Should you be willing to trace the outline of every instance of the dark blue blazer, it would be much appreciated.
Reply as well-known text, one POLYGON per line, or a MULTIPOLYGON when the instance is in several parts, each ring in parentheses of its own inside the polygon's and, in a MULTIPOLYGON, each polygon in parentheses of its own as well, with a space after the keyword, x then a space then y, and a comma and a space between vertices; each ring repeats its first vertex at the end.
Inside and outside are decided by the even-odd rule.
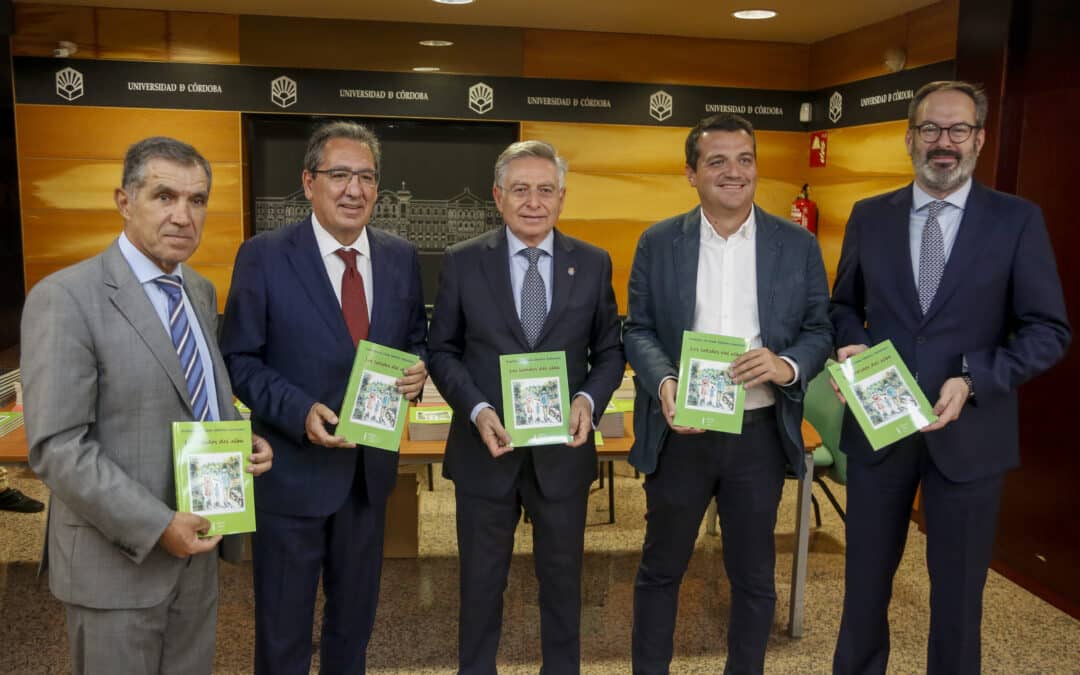
MULTIPOLYGON (((268 438, 274 450, 274 478, 257 481, 256 502, 259 509, 284 515, 319 517, 339 510, 353 482, 358 458, 363 459, 367 493, 372 500, 386 498, 396 482, 398 454, 364 446, 354 449, 333 449, 310 444, 305 435, 305 419, 314 402, 321 402, 339 413, 356 351, 319 253, 310 218, 257 236, 243 243, 237 256, 222 329, 222 350, 237 396, 252 409, 253 431, 268 438)), ((426 360, 426 324, 418 255, 414 245, 392 234, 368 227, 373 276, 369 341, 412 353, 426 360)))
MULTIPOLYGON (((677 377, 683 332, 692 328, 695 305, 701 218, 699 208, 657 223, 641 234, 629 279, 629 310, 624 329, 624 344, 628 360, 635 373, 636 392, 634 422, 635 439, 629 461, 644 474, 654 473, 668 430, 657 395, 661 380, 668 376, 677 377)), ((758 312, 763 346, 794 361, 799 367, 799 380, 788 387, 773 386, 776 402, 777 419, 790 465, 801 474, 804 469, 801 425, 804 393, 808 382, 821 371, 832 347, 832 328, 827 316, 828 286, 822 256, 816 238, 804 229, 755 207, 758 312)))
POLYGON ((598 421, 614 390, 620 385, 625 368, 616 303, 611 283, 612 266, 609 254, 601 249, 555 231, 553 251, 551 307, 535 347, 530 348, 520 324, 511 286, 506 229, 502 227, 449 248, 444 256, 437 300, 431 323, 430 366, 432 379, 454 411, 446 449, 443 474, 455 481, 456 488, 470 495, 499 498, 510 494, 525 459, 530 456, 541 491, 548 499, 561 499, 585 489, 596 478, 596 453, 593 438, 577 449, 559 445, 518 449, 493 459, 468 416, 478 403, 489 402, 502 418, 503 407, 499 355, 538 351, 565 351, 570 394, 584 391, 594 399, 594 421, 598 421))
MULTIPOLYGON (((969 481, 999 473, 1019 464, 1017 388, 1061 359, 1071 338, 1054 256, 1040 209, 1028 201, 973 183, 955 242, 937 292, 925 316, 921 313, 912 266, 909 242, 909 223, 913 197, 912 186, 855 203, 847 226, 830 308, 839 346, 891 340, 932 404, 937 400, 944 380, 961 374, 964 356, 974 384, 976 402, 964 408, 960 417, 943 429, 924 435, 931 457, 943 474, 953 481, 969 481)), ((850 412, 846 413, 840 446, 854 462, 876 463, 889 453, 891 445, 874 454, 850 412)))

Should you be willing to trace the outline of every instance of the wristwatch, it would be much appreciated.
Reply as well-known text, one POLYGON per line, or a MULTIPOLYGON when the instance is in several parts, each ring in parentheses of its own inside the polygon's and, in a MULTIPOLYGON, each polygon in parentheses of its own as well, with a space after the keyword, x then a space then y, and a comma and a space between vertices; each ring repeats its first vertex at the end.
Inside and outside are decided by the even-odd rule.
POLYGON ((969 390, 967 400, 973 400, 975 397, 975 392, 972 379, 969 373, 962 373, 961 378, 967 386, 969 390))

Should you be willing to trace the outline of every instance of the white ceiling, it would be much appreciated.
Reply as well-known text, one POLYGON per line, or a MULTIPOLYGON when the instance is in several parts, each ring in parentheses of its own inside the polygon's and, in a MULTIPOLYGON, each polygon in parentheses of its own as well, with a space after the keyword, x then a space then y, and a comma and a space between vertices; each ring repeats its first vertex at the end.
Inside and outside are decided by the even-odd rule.
POLYGON ((21 2, 105 7, 347 19, 438 24, 452 24, 589 31, 771 41, 809 44, 936 3, 935 0, 542 0, 476 0, 473 4, 453 6, 437 4, 428 0, 185 0, 16 0, 21 2), (741 21, 730 16, 733 10, 763 8, 778 11, 778 17, 764 21, 741 21))

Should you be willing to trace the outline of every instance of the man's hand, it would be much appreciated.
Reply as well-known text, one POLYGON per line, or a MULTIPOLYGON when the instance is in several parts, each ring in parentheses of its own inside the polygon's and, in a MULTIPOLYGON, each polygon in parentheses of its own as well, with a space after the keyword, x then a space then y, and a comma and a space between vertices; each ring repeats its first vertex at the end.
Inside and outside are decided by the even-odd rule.
POLYGON ((967 384, 962 377, 954 377, 946 380, 941 387, 939 398, 933 408, 934 414, 938 416, 938 420, 922 428, 921 432, 928 432, 942 429, 950 423, 958 419, 969 396, 970 392, 967 384))
POLYGON ((572 439, 567 445, 573 448, 579 447, 585 443, 592 432, 592 408, 587 397, 582 394, 574 397, 571 404, 569 425, 568 429, 572 439))
POLYGON ((193 555, 212 551, 223 538, 219 535, 201 539, 199 535, 208 531, 211 524, 207 519, 191 513, 183 512, 175 512, 171 521, 160 537, 159 542, 166 551, 175 557, 184 558, 193 555))
POLYGON ((403 377, 397 379, 395 383, 397 387, 397 391, 403 395, 407 400, 413 400, 417 398, 421 392, 428 374, 426 365, 421 359, 413 366, 403 371, 403 377))
POLYGON ((273 452, 271 447, 267 440, 257 435, 252 434, 252 452, 249 459, 249 465, 245 470, 255 476, 259 476, 269 470, 272 466, 273 452))
POLYGON ((510 437, 493 408, 486 407, 477 414, 475 423, 481 438, 493 457, 497 458, 513 450, 510 437))
POLYGON ((327 430, 327 425, 336 425, 339 421, 337 415, 324 404, 317 402, 310 409, 305 422, 305 430, 307 437, 312 443, 326 447, 337 448, 355 448, 355 444, 348 441, 343 437, 330 434, 327 430))
MULTIPOLYGON (((854 344, 845 346, 838 349, 837 354, 837 360, 841 363, 849 358, 867 350, 868 346, 864 344, 854 344)), ((846 401, 834 379, 830 377, 830 383, 838 400, 846 406, 846 401)))
POLYGON ((676 405, 675 401, 678 385, 678 381, 673 378, 663 381, 660 390, 660 401, 664 418, 671 430, 680 434, 691 434, 704 433, 703 429, 675 425, 674 420, 676 405))
POLYGON ((741 383, 748 388, 768 382, 772 382, 780 386, 786 385, 794 379, 795 373, 790 364, 776 355, 769 349, 763 347, 748 351, 737 358, 731 365, 730 369, 734 382, 741 383))

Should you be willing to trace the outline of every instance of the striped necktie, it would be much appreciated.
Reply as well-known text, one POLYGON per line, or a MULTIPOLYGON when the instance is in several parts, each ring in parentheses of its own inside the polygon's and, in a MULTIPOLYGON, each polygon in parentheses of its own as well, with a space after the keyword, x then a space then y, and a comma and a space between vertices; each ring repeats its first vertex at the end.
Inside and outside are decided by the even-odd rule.
POLYGON ((208 419, 209 410, 204 371, 182 298, 182 284, 179 276, 171 275, 163 275, 153 280, 168 295, 168 307, 170 335, 178 356, 185 378, 194 416, 197 421, 204 421, 208 419))

